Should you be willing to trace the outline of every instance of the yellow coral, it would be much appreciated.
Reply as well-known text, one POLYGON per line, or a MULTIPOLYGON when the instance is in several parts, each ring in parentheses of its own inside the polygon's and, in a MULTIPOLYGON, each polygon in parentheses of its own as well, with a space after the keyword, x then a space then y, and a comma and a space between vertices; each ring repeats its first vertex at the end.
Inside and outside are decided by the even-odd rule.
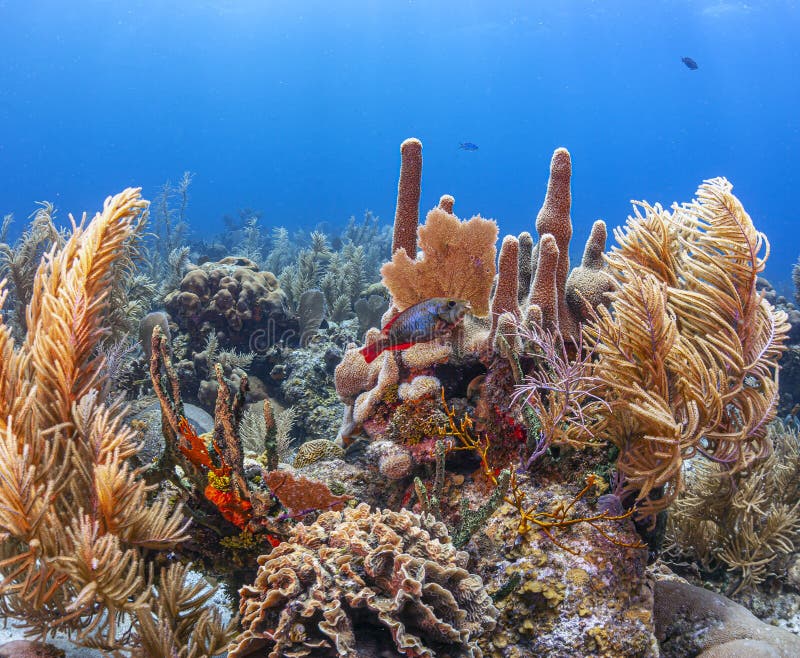
POLYGON ((248 531, 242 531, 240 534, 222 538, 219 543, 224 547, 233 550, 251 550, 259 547, 261 544, 256 538, 254 534, 248 531))
POLYGON ((226 492, 231 490, 231 477, 227 475, 218 475, 212 471, 209 471, 208 476, 208 484, 218 491, 226 492))

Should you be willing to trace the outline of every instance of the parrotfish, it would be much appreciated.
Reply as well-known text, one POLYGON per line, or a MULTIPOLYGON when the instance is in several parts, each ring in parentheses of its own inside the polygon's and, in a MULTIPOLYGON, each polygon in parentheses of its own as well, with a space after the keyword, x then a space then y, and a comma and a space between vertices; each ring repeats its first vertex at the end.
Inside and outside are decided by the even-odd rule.
POLYGON ((459 149, 469 151, 476 151, 479 149, 478 145, 471 142, 464 142, 459 144, 459 149))
POLYGON ((360 350, 366 362, 370 363, 386 350, 403 350, 417 343, 430 341, 448 334, 455 326, 459 324, 470 309, 469 303, 462 300, 443 298, 430 298, 407 308, 389 321, 382 329, 380 338, 360 350))

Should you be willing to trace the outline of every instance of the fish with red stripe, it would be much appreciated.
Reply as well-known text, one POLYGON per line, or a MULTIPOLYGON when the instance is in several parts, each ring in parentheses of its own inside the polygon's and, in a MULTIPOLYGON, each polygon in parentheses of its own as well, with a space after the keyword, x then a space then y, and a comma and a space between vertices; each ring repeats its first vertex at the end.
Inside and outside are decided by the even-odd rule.
POLYGON ((422 301, 406 309, 393 318, 384 326, 378 339, 360 350, 367 363, 372 363, 384 350, 403 350, 417 343, 426 342, 449 335, 450 331, 461 322, 470 308, 469 302, 462 300, 436 297, 422 301))

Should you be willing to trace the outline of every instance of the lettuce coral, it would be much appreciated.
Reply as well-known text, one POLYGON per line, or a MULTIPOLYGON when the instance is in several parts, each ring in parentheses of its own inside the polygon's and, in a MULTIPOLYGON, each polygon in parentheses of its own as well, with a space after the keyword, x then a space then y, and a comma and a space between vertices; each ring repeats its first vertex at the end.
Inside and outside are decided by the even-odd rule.
POLYGON ((259 570, 253 585, 241 588, 240 610, 245 631, 230 647, 230 658, 258 655, 280 658, 287 656, 325 656, 345 658, 364 658, 371 643, 376 643, 384 651, 393 644, 399 657, 430 658, 446 655, 456 658, 481 658, 475 639, 493 629, 498 613, 479 578, 466 570, 468 555, 453 546, 443 523, 410 512, 372 511, 366 503, 340 512, 324 512, 312 526, 296 525, 290 539, 259 559, 259 570))

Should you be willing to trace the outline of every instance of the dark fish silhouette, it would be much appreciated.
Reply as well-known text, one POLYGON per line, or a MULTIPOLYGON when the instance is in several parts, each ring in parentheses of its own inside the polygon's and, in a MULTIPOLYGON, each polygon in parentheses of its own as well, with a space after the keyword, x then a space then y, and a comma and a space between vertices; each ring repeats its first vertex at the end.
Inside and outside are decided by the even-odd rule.
POLYGON ((693 70, 697 70, 699 67, 696 61, 689 57, 682 57, 681 60, 689 69, 693 70))
POLYGON ((480 148, 475 144, 471 142, 462 142, 464 143, 460 143, 459 148, 461 150, 472 151, 476 151, 480 148))

